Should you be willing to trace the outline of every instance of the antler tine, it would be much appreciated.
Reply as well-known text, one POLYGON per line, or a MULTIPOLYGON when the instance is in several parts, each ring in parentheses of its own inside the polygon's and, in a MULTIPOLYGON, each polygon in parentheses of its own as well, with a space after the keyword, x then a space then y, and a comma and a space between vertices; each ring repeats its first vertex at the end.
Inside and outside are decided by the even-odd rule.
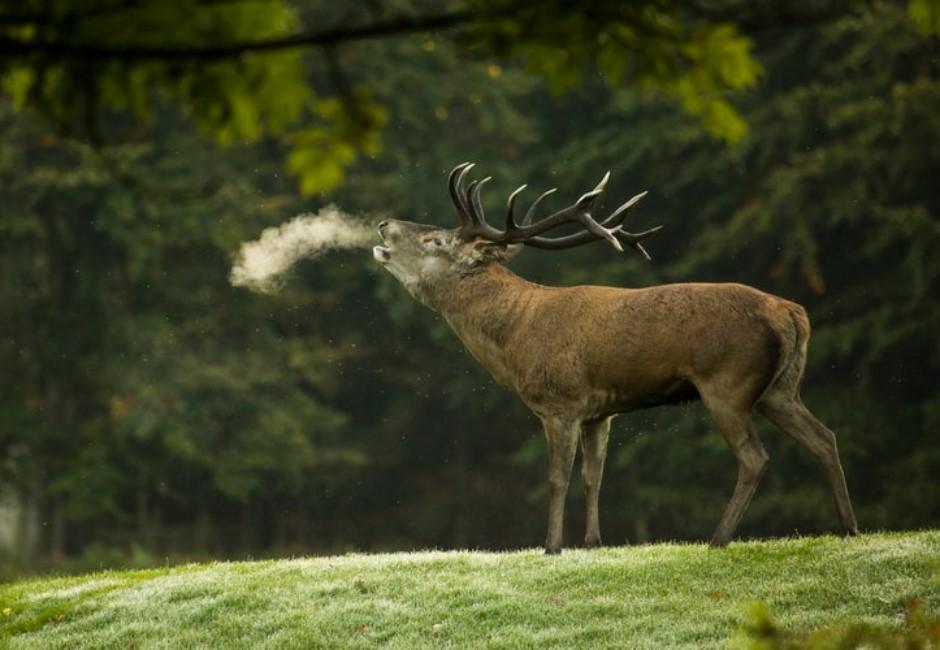
POLYGON ((515 221, 514 210, 514 204, 517 197, 520 193, 526 189, 527 184, 523 184, 510 194, 507 200, 506 225, 505 227, 507 232, 518 227, 515 221))
MULTIPOLYGON (((658 226, 639 233, 631 233, 622 229, 621 224, 627 214, 648 193, 644 191, 632 197, 599 224, 605 231, 609 232, 620 242, 629 246, 647 260, 651 259, 650 255, 640 243, 658 232, 663 226, 658 226)), ((544 237, 533 237, 525 240, 524 244, 537 248, 549 250, 557 250, 575 247, 595 241, 597 236, 589 231, 585 231, 565 236, 556 238, 544 237)))
POLYGON ((479 237, 498 243, 506 240, 505 233, 487 224, 480 196, 483 185, 491 180, 491 177, 471 181, 467 187, 463 187, 463 180, 475 165, 471 163, 463 163, 450 172, 450 185, 451 193, 461 219, 461 224, 458 232, 461 239, 468 240, 479 237))
POLYGON ((449 173, 448 176, 448 180, 449 186, 453 187, 457 174, 461 171, 466 167, 471 164, 469 161, 456 165, 449 173))
POLYGON ((458 184, 462 183, 464 176, 477 164, 472 162, 467 162, 458 176, 458 184))
POLYGON ((448 176, 448 187, 454 204, 457 210, 461 225, 466 225, 470 223, 466 208, 467 207, 460 193, 460 184, 464 174, 474 165, 468 161, 457 165, 450 172, 448 176))
POLYGON ((529 225, 535 213, 538 206, 543 199, 557 191, 557 188, 553 188, 544 192, 538 197, 535 200, 525 214, 522 224, 524 226, 529 225))
POLYGON ((571 206, 554 213, 529 226, 529 222, 539 201, 547 195, 540 196, 527 213, 525 225, 508 234, 515 239, 523 241, 538 235, 567 221, 578 221, 592 236, 604 239, 619 251, 623 250, 622 246, 615 236, 612 231, 597 223, 590 214, 590 208, 594 201, 602 192, 610 176, 609 170, 594 189, 584 194, 571 206))
POLYGON ((577 221, 583 225, 588 233, 592 234, 594 237, 604 239, 609 243, 619 252, 623 252, 623 246, 615 235, 617 229, 608 229, 602 226, 595 221, 587 214, 583 214, 577 216, 577 221))
POLYGON ((470 198, 470 194, 476 186, 478 182, 477 180, 472 180, 469 185, 465 188, 460 187, 462 205, 466 206, 466 221, 465 225, 461 226, 461 232, 468 234, 475 233, 478 228, 478 219, 474 211, 470 198))
MULTIPOLYGON (((469 163, 461 170, 456 179, 455 186, 459 196, 460 191, 462 190, 462 186, 465 176, 472 170, 476 163, 469 163)), ((464 206, 467 207, 467 204, 464 203, 464 206)))
POLYGON ((610 176, 610 172, 608 170, 595 188, 591 191, 581 196, 578 200, 575 205, 580 208, 584 208, 588 207, 592 204, 594 199, 602 193, 610 176))
POLYGON ((646 190, 636 195, 620 206, 601 224, 610 227, 610 226, 619 225, 623 220, 628 212, 643 198, 649 193, 646 190))
MULTIPOLYGON (((560 250, 575 247, 595 241, 596 237, 587 232, 583 232, 559 238, 535 237, 523 241, 525 245, 544 250, 560 250)), ((613 230, 613 235, 621 242, 629 246, 646 259, 651 260, 650 256, 640 242, 657 233, 663 226, 657 226, 641 233, 630 233, 619 228, 613 230)))
POLYGON ((478 182, 474 181, 468 189, 467 193, 472 210, 472 216, 476 224, 483 226, 486 225, 485 216, 480 196, 483 185, 490 181, 492 177, 486 177, 478 182))
POLYGON ((630 233, 618 227, 615 234, 619 240, 628 245, 648 261, 651 261, 652 258, 640 242, 655 234, 663 227, 660 225, 639 233, 630 233))

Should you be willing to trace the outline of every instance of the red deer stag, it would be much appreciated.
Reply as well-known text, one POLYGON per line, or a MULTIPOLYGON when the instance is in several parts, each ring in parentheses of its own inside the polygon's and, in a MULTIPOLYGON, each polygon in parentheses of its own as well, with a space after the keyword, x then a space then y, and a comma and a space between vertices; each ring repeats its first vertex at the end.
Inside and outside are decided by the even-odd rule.
POLYGON ((799 305, 740 284, 675 284, 636 289, 595 286, 553 287, 537 285, 515 275, 501 264, 524 246, 556 251, 604 239, 620 252, 627 245, 649 260, 641 242, 658 231, 659 227, 633 235, 619 225, 645 192, 630 199, 601 222, 591 217, 591 207, 610 175, 571 206, 532 222, 537 206, 553 189, 538 196, 520 223, 515 219, 514 204, 525 184, 509 196, 503 230, 486 223, 479 193, 489 178, 463 185, 472 164, 464 163, 450 172, 449 188, 461 223, 457 229, 448 229, 397 220, 382 221, 378 227, 383 243, 374 248, 374 257, 418 300, 443 316, 471 354, 503 385, 515 391, 542 422, 549 447, 549 509, 546 553, 559 553, 562 547, 564 504, 576 448, 580 439, 587 516, 585 546, 600 545, 598 500, 612 416, 632 410, 698 399, 703 401, 737 460, 737 483, 710 542, 717 547, 729 543, 767 465, 768 456, 751 423, 754 408, 810 450, 824 470, 842 525, 849 535, 858 532, 833 432, 811 414, 799 398, 810 330, 806 311, 799 305), (568 221, 582 224, 583 232, 548 238, 544 233, 568 221))

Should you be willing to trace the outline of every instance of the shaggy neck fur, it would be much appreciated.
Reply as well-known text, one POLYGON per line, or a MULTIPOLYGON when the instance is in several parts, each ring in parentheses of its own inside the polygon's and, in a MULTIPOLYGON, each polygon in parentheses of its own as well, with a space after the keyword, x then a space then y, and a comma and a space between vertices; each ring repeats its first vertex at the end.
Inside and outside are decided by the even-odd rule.
POLYGON ((422 288, 423 303, 442 315, 474 357, 490 369, 499 383, 508 384, 506 349, 513 337, 519 335, 519 324, 524 318, 530 304, 536 296, 548 288, 530 282, 516 275, 499 263, 491 263, 469 274, 454 274, 422 288))

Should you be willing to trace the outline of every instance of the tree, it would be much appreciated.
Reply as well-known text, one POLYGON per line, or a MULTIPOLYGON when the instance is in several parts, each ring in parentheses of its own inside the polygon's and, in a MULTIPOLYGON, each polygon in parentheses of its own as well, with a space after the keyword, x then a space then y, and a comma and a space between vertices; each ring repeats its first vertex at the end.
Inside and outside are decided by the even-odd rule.
POLYGON ((468 54, 477 57, 517 55, 558 89, 572 85, 587 66, 597 70, 614 85, 628 80, 648 90, 673 95, 713 133, 732 141, 741 139, 746 127, 721 93, 754 85, 759 67, 749 53, 750 43, 729 21, 713 22, 693 3, 671 6, 656 2, 572 4, 555 0, 520 2, 501 0, 469 0, 443 12, 428 9, 425 3, 406 1, 348 7, 338 14, 333 3, 296 8, 283 0, 254 0, 239 2, 85 0, 81 2, 24 2, 16 12, 0 13, 0 85, 18 107, 36 108, 61 129, 97 144, 105 142, 100 124, 116 115, 144 122, 152 116, 156 102, 171 102, 185 108, 202 130, 223 143, 256 140, 266 133, 278 134, 291 143, 289 165, 307 195, 332 189, 342 181, 343 171, 360 156, 376 153, 386 110, 373 99, 374 78, 358 86, 349 81, 343 62, 345 53, 368 39, 449 29, 468 54), (308 71, 300 48, 320 48, 308 71), (330 21, 336 21, 327 28, 305 28, 330 21))
MULTIPOLYGON (((343 356, 319 345, 316 306, 333 300, 329 294, 308 300, 303 324, 287 296, 276 304, 234 291, 227 282, 228 255, 235 243, 252 235, 259 221, 258 199, 244 166, 259 164, 253 157, 229 156, 218 188, 180 204, 166 202, 196 166, 207 165, 216 152, 191 135, 172 133, 179 125, 164 115, 162 145, 114 148, 109 154, 123 169, 150 169, 150 180, 164 192, 158 195, 119 183, 89 146, 56 138, 41 123, 3 107, 2 190, 0 225, 2 255, 3 365, 18 371, 3 375, 3 483, 12 485, 52 523, 45 542, 55 557, 80 548, 87 539, 119 539, 132 529, 144 540, 161 534, 160 510, 210 516, 218 501, 237 505, 260 495, 295 494, 308 484, 308 471, 360 461, 338 435, 346 418, 328 403, 335 390, 335 377, 316 355, 343 356)), ((259 213, 269 223, 280 221, 293 206, 289 203, 259 213)))

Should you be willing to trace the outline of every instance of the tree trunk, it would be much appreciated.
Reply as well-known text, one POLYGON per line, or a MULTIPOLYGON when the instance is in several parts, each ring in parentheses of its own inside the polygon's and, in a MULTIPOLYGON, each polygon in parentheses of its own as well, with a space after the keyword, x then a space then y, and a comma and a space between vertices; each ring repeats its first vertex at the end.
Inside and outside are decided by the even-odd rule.
POLYGON ((467 511, 472 505, 472 496, 470 490, 469 454, 466 431, 462 428, 458 428, 455 443, 453 470, 455 480, 456 506, 453 527, 452 544, 453 548, 464 548, 468 547, 467 520, 467 511))
POLYGON ((66 525, 64 509, 61 499, 57 498, 53 498, 50 505, 49 548, 49 556, 52 561, 57 564, 61 562, 65 559, 66 540, 66 525))
POLYGON ((647 519, 643 516, 639 516, 635 519, 634 526, 634 530, 635 542, 638 544, 645 544, 649 542, 649 532, 647 519))

